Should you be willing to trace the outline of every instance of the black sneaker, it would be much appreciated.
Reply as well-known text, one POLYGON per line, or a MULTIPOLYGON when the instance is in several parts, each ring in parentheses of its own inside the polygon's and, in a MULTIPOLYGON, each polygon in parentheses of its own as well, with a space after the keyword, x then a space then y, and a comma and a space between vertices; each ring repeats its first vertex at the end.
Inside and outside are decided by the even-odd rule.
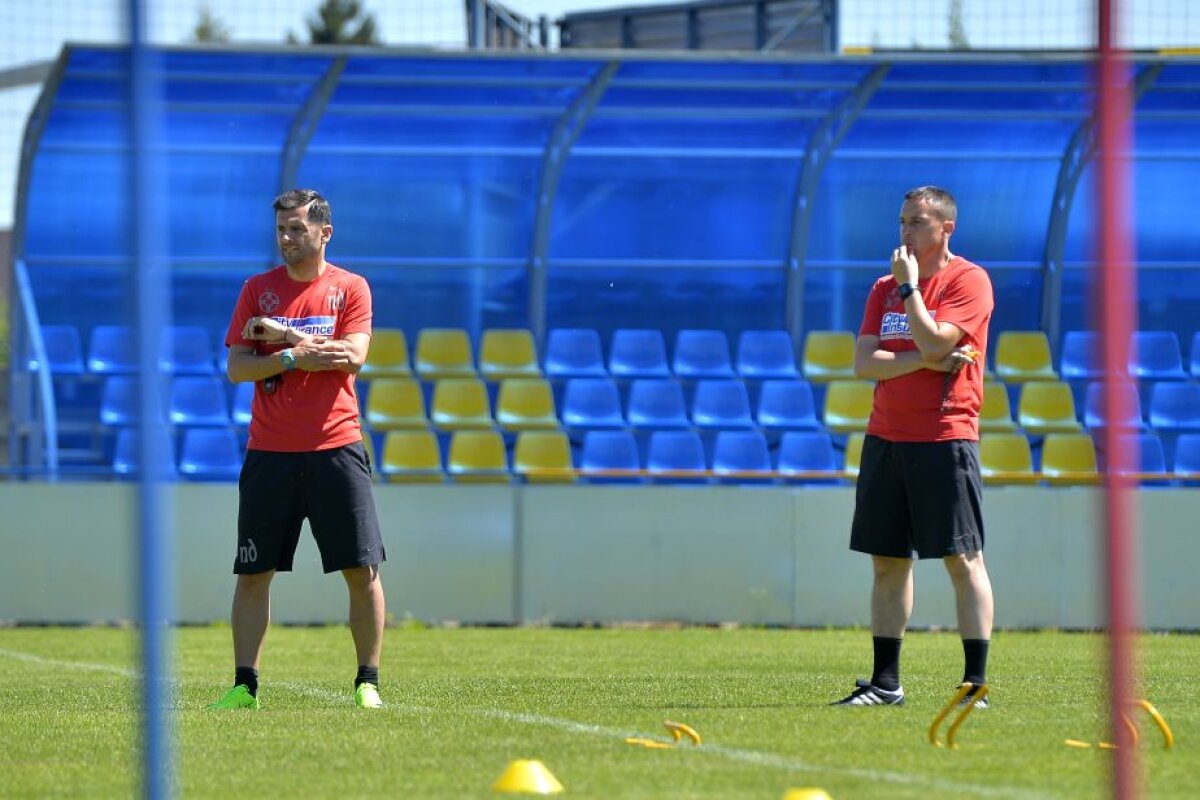
POLYGON ((975 685, 964 697, 959 703, 959 707, 964 707, 973 702, 975 709, 986 709, 990 707, 990 696, 985 694, 982 698, 974 699, 980 686, 975 685))
POLYGON ((858 679, 856 683, 856 688, 848 697, 830 704, 834 705, 861 706, 886 705, 904 705, 905 700, 903 688, 899 687, 894 691, 889 691, 873 685, 869 681, 858 679))

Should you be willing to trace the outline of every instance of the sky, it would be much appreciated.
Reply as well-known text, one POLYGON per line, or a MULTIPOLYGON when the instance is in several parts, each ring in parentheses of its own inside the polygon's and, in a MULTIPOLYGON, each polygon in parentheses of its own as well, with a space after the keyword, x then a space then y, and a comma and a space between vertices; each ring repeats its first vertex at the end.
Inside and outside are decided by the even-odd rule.
MULTIPOLYGON (((65 41, 114 43, 123 39, 125 0, 0 0, 0 69, 55 59, 65 41)), ((1076 49, 1091 46, 1095 0, 961 0, 963 28, 970 46, 982 48, 1076 49)), ((147 0, 149 37, 154 43, 177 44, 190 41, 202 6, 228 28, 233 42, 282 44, 290 31, 303 39, 307 33, 304 22, 321 0, 147 0)), ((839 27, 842 47, 910 48, 947 46, 951 0, 840 0, 839 27)), ((384 44, 459 49, 466 45, 465 0, 362 0, 365 9, 375 16, 384 44)), ((1200 0, 1114 0, 1123 10, 1121 28, 1128 43, 1135 48, 1188 47, 1200 49, 1200 0)), ((40 91, 40 86, 0 88, 0 227, 10 227, 20 144, 26 119, 40 91)), ((504 0, 510 9, 534 20, 545 14, 552 22, 572 12, 673 4, 668 0, 504 0)))

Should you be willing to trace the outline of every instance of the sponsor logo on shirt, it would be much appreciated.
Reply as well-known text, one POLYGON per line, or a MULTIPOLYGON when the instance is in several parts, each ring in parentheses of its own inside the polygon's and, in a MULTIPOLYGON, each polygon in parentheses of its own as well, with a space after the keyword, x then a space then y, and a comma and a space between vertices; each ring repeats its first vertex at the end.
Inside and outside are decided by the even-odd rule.
MULTIPOLYGON (((912 339, 907 314, 898 312, 885 312, 882 318, 879 337, 881 340, 912 339)), ((929 310, 930 316, 936 319, 936 310, 929 310)))
POLYGON ((278 321, 307 335, 326 337, 334 336, 337 318, 331 315, 318 315, 301 318, 273 317, 278 321))

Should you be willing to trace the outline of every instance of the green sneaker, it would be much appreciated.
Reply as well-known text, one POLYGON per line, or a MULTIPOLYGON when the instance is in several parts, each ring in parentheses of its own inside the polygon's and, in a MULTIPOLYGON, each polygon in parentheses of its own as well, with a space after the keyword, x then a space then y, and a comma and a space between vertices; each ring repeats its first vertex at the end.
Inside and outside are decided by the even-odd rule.
POLYGON ((357 685, 354 698, 355 704, 358 708, 366 708, 370 709, 383 708, 384 704, 380 697, 377 685, 367 682, 357 685))
POLYGON ((260 709, 259 700, 255 695, 251 695, 247 686, 240 684, 227 691, 221 699, 209 705, 208 709, 238 709, 243 708, 260 709))

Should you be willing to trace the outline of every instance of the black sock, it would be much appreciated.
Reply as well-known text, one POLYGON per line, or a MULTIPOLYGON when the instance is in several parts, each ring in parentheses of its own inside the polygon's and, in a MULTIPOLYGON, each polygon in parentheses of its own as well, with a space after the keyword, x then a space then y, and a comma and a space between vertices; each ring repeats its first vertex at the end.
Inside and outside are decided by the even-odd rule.
POLYGON ((235 673, 234 685, 246 685, 251 695, 256 697, 258 688, 258 673, 257 669, 250 667, 236 666, 235 673))
POLYGON ((965 665, 963 683, 981 684, 986 683, 987 662, 989 647, 989 640, 981 639, 962 639, 965 665))
POLYGON ((873 637, 874 661, 874 666, 871 683, 877 687, 889 691, 896 691, 899 687, 901 638, 873 637))
POLYGON ((356 688, 363 683, 370 683, 378 687, 379 685, 379 666, 373 666, 359 665, 355 683, 356 688))

